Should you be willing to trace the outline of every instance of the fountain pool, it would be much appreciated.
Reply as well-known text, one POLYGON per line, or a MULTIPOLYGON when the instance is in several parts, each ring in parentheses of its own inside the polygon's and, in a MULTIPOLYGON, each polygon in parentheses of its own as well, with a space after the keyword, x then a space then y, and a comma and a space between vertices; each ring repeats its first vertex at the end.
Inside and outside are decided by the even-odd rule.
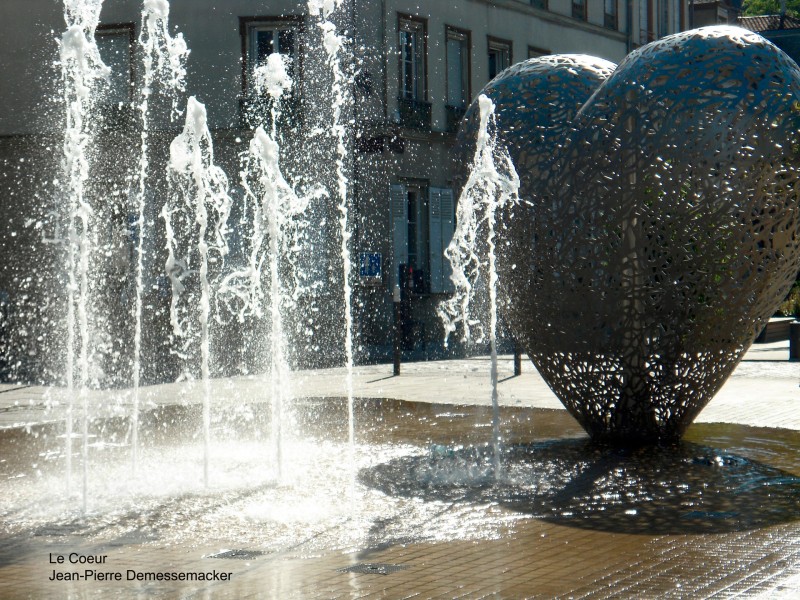
MULTIPOLYGON (((769 595, 798 575, 792 558, 800 549, 800 529, 797 521, 800 479, 796 430, 715 423, 694 423, 678 450, 611 450, 593 445, 577 423, 564 410, 505 405, 500 408, 504 471, 499 482, 495 476, 491 434, 492 409, 485 394, 482 404, 442 404, 359 397, 354 414, 361 425, 353 455, 348 442, 348 399, 309 396, 298 401, 296 420, 301 435, 287 441, 285 478, 280 483, 263 467, 271 453, 259 438, 272 417, 269 403, 245 401, 248 414, 212 422, 212 432, 228 440, 215 444, 209 489, 202 483, 202 402, 178 406, 179 385, 162 388, 163 406, 141 411, 143 449, 137 477, 131 478, 128 448, 113 441, 124 439, 128 417, 107 416, 95 423, 109 442, 89 445, 93 467, 91 513, 85 518, 63 494, 63 449, 58 424, 3 429, 0 438, 4 460, 0 465, 4 528, 0 570, 4 580, 24 568, 28 589, 46 594, 56 584, 45 579, 44 555, 64 550, 109 555, 110 570, 147 569, 190 572, 200 567, 234 573, 228 594, 257 589, 278 597, 349 597, 351 588, 376 591, 403 581, 410 589, 427 590, 425 579, 431 572, 445 589, 479 590, 478 578, 459 572, 462 561, 478 560, 492 576, 482 584, 498 590, 513 582, 547 594, 606 591, 635 583, 646 597, 671 592, 677 583, 702 595, 703 585, 741 590, 748 577, 759 580, 748 588, 769 595), (339 570, 366 564, 378 569, 398 568, 397 576, 370 579, 369 571, 355 577, 339 570), (529 575, 538 564, 549 580, 529 575), (571 564, 568 570, 550 559, 557 556, 571 564), (350 493, 352 469, 357 466, 357 483, 350 493), (698 559, 704 562, 703 578, 696 571, 698 559)), ((448 363, 448 376, 474 388, 487 385, 487 360, 448 363)), ((214 396, 258 399, 259 381, 215 382, 214 396)), ((356 389, 379 388, 384 368, 356 369, 356 389)), ((440 372, 419 369, 406 375, 407 394, 440 372)), ((100 595, 111 589, 97 582, 69 582, 71 592, 100 595)), ((206 589, 206 584, 173 583, 157 588, 165 593, 206 589)), ((112 590, 118 595, 135 594, 146 584, 133 582, 112 590)), ((316 373, 316 378, 344 382, 344 369, 316 373)), ((500 380, 512 373, 511 357, 500 357, 500 380)), ((439 397, 455 387, 453 382, 435 391, 439 397)), ((501 397, 511 400, 504 382, 501 397)), ((539 379, 532 388, 546 389, 539 379)))

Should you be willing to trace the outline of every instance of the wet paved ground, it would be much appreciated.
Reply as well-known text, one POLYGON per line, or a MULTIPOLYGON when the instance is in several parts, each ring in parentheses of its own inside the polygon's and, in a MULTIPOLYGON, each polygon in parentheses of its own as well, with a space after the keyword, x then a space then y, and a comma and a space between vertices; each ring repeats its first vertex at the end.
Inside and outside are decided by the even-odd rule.
MULTIPOLYGON (((788 363, 786 342, 755 347, 687 434, 686 458, 643 468, 662 473, 649 490, 635 480, 634 456, 574 457, 583 436, 528 363, 521 377, 512 377, 510 357, 502 361, 503 434, 508 446, 531 454, 532 471, 517 473, 508 465, 509 484, 499 490, 486 482, 486 463, 462 446, 480 445, 489 435, 487 359, 405 365, 401 377, 390 377, 391 365, 359 368, 356 379, 357 395, 370 399, 358 405, 358 450, 347 450, 343 402, 314 399, 343 394, 342 370, 307 373, 296 384, 297 395, 310 398, 294 417, 315 441, 288 444, 283 484, 277 485, 269 471, 252 479, 251 472, 271 458, 255 441, 229 448, 217 442, 211 492, 197 484, 202 454, 182 451, 170 441, 196 442, 198 389, 157 385, 143 392, 145 443, 141 467, 150 473, 126 485, 130 470, 123 463, 129 394, 90 393, 89 403, 105 416, 105 444, 92 446, 92 501, 87 519, 81 516, 78 490, 65 498, 60 472, 64 405, 57 391, 9 386, 0 389, 0 598, 434 598, 700 598, 713 597, 798 598, 800 590, 800 363, 788 363), (549 469, 545 482, 564 481, 550 496, 524 492, 543 484, 532 480, 549 469), (147 573, 186 573, 184 581, 138 580, 147 573), (88 570, 101 574, 79 581, 55 579, 88 570), (70 564, 80 556, 106 557, 102 563, 70 564), (189 424, 160 433, 162 425, 175 421, 189 424), (548 446, 524 445, 533 440, 563 440, 548 446), (140 482, 147 494, 132 492, 140 482)), ((243 378, 214 384, 214 400, 218 408, 266 404, 263 380, 243 378)), ((256 408, 228 423, 241 433, 263 416, 256 408)), ((81 487, 76 440, 74 488, 81 487)))

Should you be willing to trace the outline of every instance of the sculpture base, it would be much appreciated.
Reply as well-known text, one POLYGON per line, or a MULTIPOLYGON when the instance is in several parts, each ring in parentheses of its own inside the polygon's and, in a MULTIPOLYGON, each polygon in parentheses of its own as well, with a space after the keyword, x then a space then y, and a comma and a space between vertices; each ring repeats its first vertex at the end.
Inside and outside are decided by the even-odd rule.
POLYGON ((738 363, 745 350, 743 346, 730 353, 710 350, 661 355, 643 355, 620 352, 572 352, 566 353, 528 352, 532 362, 548 385, 569 412, 597 443, 626 447, 673 444, 679 441, 692 421, 723 384, 738 363), (705 365, 714 366, 706 370, 705 365))

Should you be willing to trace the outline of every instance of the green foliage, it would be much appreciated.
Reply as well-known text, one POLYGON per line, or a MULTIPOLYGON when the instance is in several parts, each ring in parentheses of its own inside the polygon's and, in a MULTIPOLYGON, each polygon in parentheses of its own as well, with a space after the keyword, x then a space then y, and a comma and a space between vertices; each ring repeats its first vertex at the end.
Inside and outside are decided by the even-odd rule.
POLYGON ((780 306, 777 312, 778 315, 783 316, 794 316, 800 318, 800 280, 798 280, 793 287, 784 302, 780 306))
MULTIPOLYGON (((746 16, 751 16, 775 14, 779 14, 781 9, 779 0, 744 0, 742 14, 746 16)), ((787 14, 794 17, 800 16, 800 0, 787 0, 787 14)))

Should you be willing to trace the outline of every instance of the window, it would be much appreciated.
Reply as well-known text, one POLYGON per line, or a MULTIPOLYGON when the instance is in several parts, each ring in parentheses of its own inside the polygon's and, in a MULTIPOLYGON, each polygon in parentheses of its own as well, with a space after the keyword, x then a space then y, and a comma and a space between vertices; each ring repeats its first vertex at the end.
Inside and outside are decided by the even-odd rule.
POLYGON ((35 226, 41 233, 41 242, 45 244, 61 244, 67 241, 62 235, 61 226, 62 221, 59 217, 58 211, 53 210, 47 212, 43 219, 35 226))
POLYGON ((658 31, 659 37, 663 37, 668 34, 669 18, 669 5, 668 0, 658 0, 659 4, 659 10, 658 31))
POLYGON ((114 105, 129 104, 132 100, 134 78, 132 52, 134 41, 134 24, 109 25, 101 25, 97 27, 95 35, 97 46, 102 60, 111 70, 108 86, 103 98, 105 104, 114 105))
POLYGON ((550 51, 545 49, 529 45, 528 48, 528 59, 542 57, 550 54, 550 51))
POLYGON ((425 252, 424 244, 425 240, 422 237, 422 218, 424 198, 420 187, 414 186, 407 189, 406 194, 408 207, 407 230, 407 265, 416 270, 423 270, 423 262, 421 254, 424 256, 425 252))
POLYGON ((398 104, 396 116, 397 122, 406 127, 428 131, 431 127, 431 106, 426 100, 427 93, 426 84, 426 21, 405 15, 398 15, 398 56, 399 60, 398 71, 399 78, 398 87, 398 104))
POLYGON ((298 72, 298 58, 299 54, 298 41, 299 21, 294 18, 240 18, 240 29, 242 36, 243 66, 243 92, 245 96, 251 97, 255 95, 254 83, 254 73, 256 68, 263 64, 267 57, 274 53, 279 53, 289 57, 288 72, 289 76, 294 80, 298 72))
POLYGON ((426 97, 425 80, 425 22, 409 17, 400 17, 398 23, 398 42, 400 61, 399 67, 400 71, 400 98, 416 101, 425 101, 426 97))
POLYGON ((530 5, 535 8, 541 9, 542 10, 547 10, 548 8, 548 0, 530 0, 530 5))
POLYGON ((572 0, 572 17, 576 19, 583 20, 585 21, 587 19, 586 0, 572 0))
POLYGON ((446 31, 447 40, 446 51, 447 77, 447 104, 452 107, 465 108, 470 98, 469 83, 469 56, 470 48, 468 32, 463 31, 448 27, 446 31))
POLYGON ((449 261, 444 257, 444 251, 449 244, 454 231, 454 199, 452 189, 429 187, 425 181, 391 185, 390 193, 393 235, 393 249, 392 286, 400 284, 400 265, 412 268, 414 275, 414 286, 418 292, 443 293, 452 290, 449 261))
POLYGON ((409 265, 409 261, 413 259, 409 257, 416 254, 416 226, 410 226, 410 222, 417 222, 416 210, 410 210, 409 201, 409 191, 406 184, 396 184, 390 186, 390 197, 393 239, 393 259, 391 283, 393 287, 402 284, 400 269, 409 265), (410 238, 414 247, 410 253, 409 242, 410 238))
POLYGON ((410 183, 405 186, 405 195, 407 216, 406 221, 406 241, 407 245, 406 258, 406 264, 416 272, 428 273, 428 243, 429 239, 427 235, 428 223, 428 204, 425 185, 421 183, 410 183))
POLYGON ((618 28, 617 5, 617 0, 604 0, 604 27, 615 30, 618 28))
POLYGON ((639 0, 639 44, 646 44, 654 39, 652 24, 652 6, 650 0, 639 0))
POLYGON ((512 43, 507 40, 503 40, 491 37, 488 37, 488 60, 489 80, 493 79, 501 72, 511 65, 512 51, 512 43))
POLYGON ((240 17, 240 29, 242 49, 242 96, 240 100, 240 128, 254 128, 260 125, 268 128, 271 124, 271 114, 267 95, 259 93, 256 87, 256 69, 263 64, 270 55, 278 53, 287 57, 287 73, 292 82, 291 88, 282 98, 282 110, 293 115, 284 119, 284 123, 298 124, 302 119, 299 109, 299 98, 296 84, 300 74, 299 56, 300 20, 296 17, 240 17))
POLYGON ((449 260, 444 256, 444 252, 448 246, 454 234, 455 212, 455 204, 453 190, 446 188, 439 188, 431 187, 429 193, 428 207, 429 255, 429 288, 431 293, 444 293, 453 291, 454 287, 450 277, 452 270, 449 260))
POLYGON ((470 87, 470 41, 469 32, 446 26, 446 83, 447 89, 446 108, 446 131, 454 134, 457 130, 471 98, 470 87))

